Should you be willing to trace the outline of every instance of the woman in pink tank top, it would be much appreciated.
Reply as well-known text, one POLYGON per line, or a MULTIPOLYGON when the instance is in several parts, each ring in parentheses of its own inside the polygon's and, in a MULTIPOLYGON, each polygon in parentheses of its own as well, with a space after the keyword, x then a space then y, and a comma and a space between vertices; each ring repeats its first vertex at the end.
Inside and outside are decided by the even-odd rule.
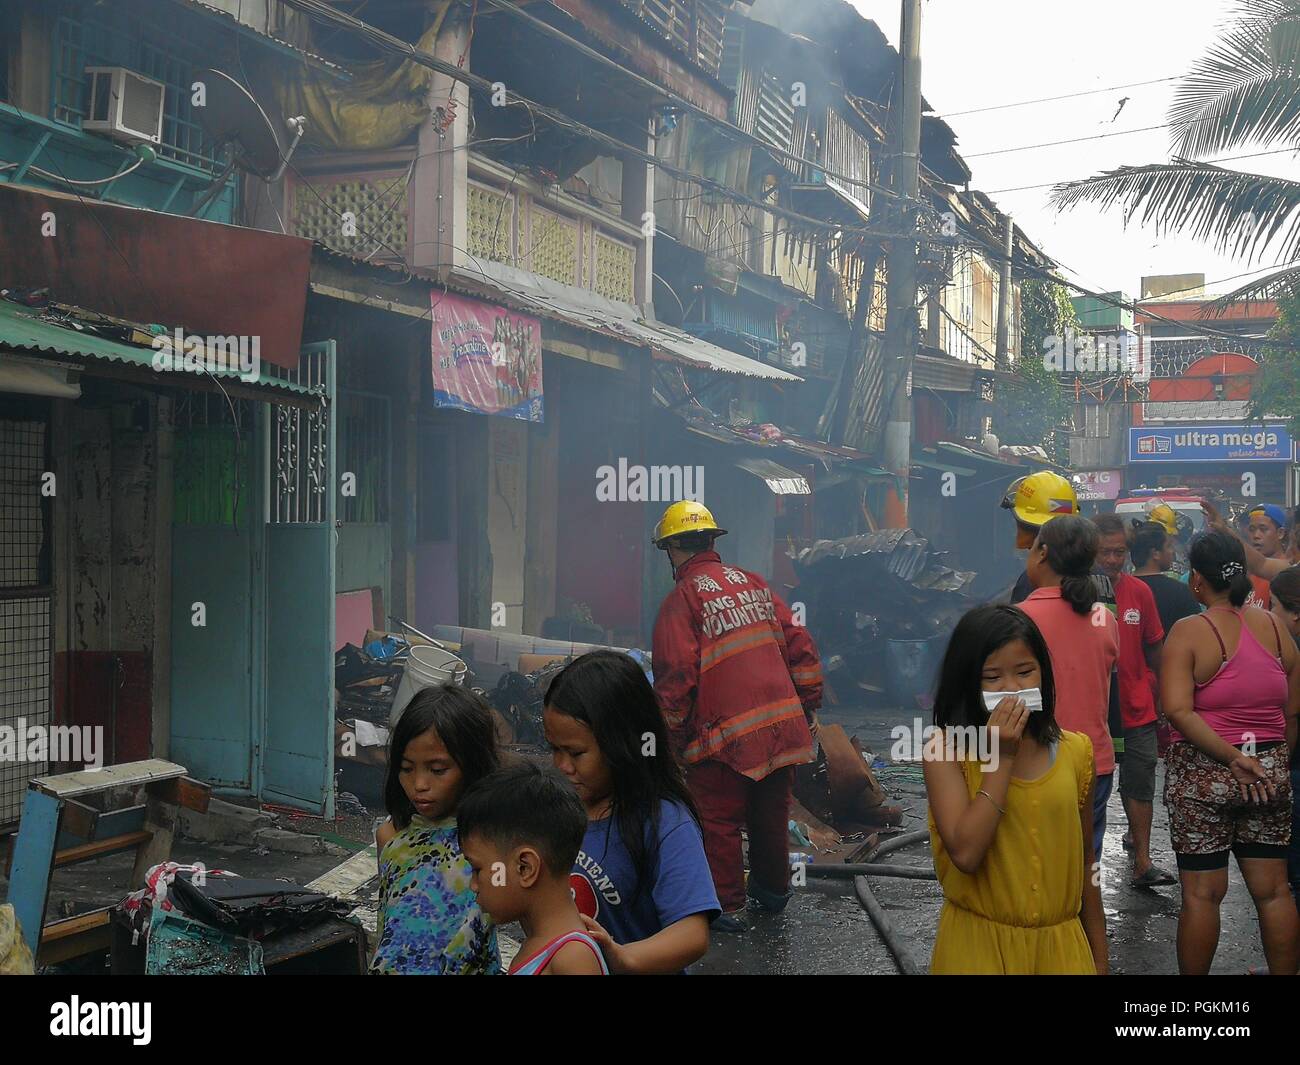
POLYGON ((1286 877, 1286 853, 1291 831, 1292 796, 1288 768, 1290 748, 1296 741, 1296 714, 1300 706, 1300 653, 1267 612, 1243 605, 1250 591, 1242 545, 1228 533, 1217 531, 1200 534, 1191 544, 1189 586, 1206 611, 1175 623, 1164 647, 1161 675, 1161 705, 1172 726, 1172 742, 1166 754, 1165 797, 1182 889, 1177 941, 1180 973, 1208 974, 1217 947, 1220 904, 1228 888, 1228 854, 1233 852, 1257 909, 1265 954, 1272 974, 1296 974, 1300 923, 1286 877))

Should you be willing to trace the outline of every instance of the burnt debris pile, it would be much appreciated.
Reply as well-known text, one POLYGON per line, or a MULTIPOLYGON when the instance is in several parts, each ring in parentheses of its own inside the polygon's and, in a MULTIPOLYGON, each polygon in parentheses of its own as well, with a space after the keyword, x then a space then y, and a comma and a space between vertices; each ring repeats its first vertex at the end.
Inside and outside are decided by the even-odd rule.
POLYGON ((978 575, 973 572, 957 571, 942 564, 943 553, 931 551, 928 541, 910 529, 890 529, 836 540, 819 540, 793 557, 800 584, 795 598, 803 604, 806 622, 820 650, 831 700, 843 704, 886 702, 909 707, 925 704, 944 643, 959 617, 973 604, 966 592, 978 575))

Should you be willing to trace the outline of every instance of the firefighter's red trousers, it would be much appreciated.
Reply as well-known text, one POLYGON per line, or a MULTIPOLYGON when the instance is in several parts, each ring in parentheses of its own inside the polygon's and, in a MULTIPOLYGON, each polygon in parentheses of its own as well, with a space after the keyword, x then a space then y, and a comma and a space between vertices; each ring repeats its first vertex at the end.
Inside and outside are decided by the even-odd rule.
POLYGON ((744 908, 746 901, 741 829, 748 831, 750 878, 768 892, 782 897, 790 892, 788 829, 794 773, 793 766, 776 770, 760 781, 754 781, 718 761, 707 761, 686 767, 689 787, 700 814, 707 859, 722 910, 726 913, 744 908))

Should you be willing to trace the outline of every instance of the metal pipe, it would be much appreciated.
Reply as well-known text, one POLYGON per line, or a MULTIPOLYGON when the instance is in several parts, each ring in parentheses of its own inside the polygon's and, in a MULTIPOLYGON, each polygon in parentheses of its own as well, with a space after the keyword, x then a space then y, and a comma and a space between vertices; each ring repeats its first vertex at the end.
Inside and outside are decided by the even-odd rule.
POLYGON ((817 879, 844 879, 868 875, 920 880, 936 880, 934 870, 921 868, 895 865, 887 863, 854 863, 852 864, 809 864, 804 866, 804 872, 807 877, 817 879))

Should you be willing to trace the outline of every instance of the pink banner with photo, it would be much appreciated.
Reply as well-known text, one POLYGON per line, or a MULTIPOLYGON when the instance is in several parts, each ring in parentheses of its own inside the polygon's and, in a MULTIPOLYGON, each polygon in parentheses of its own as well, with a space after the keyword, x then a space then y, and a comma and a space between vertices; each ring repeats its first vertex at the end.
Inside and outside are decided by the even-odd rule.
POLYGON ((432 340, 432 369, 435 405, 535 422, 543 422, 543 394, 540 320, 493 304, 435 290, 431 294, 432 340))

